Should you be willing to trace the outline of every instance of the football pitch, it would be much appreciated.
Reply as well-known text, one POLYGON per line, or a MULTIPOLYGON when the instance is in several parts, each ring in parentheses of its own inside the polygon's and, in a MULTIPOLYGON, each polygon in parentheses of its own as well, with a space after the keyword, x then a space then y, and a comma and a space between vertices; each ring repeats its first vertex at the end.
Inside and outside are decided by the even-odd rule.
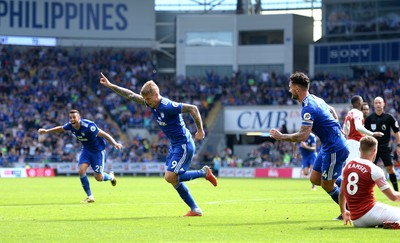
MULTIPOLYGON (((182 217, 189 210, 180 198, 175 190, 160 177, 118 177, 117 187, 112 187, 109 182, 96 182, 92 176, 89 178, 96 202, 92 204, 83 204, 79 202, 85 198, 78 176, 71 177, 0 179, 0 242, 399 242, 400 231, 377 228, 359 229, 343 225, 342 221, 331 220, 339 215, 339 208, 319 186, 315 192, 307 179, 241 179, 219 178, 219 185, 215 188, 208 182, 201 178, 187 183, 192 194, 204 213, 203 217, 182 217)), ((382 193, 376 191, 377 200, 394 205, 382 193)))

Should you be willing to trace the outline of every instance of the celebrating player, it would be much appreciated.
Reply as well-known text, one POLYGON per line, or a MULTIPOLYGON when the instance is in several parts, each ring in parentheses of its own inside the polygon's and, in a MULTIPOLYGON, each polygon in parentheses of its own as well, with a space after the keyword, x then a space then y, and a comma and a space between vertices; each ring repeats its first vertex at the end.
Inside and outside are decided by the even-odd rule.
POLYGON ((299 131, 291 134, 284 134, 276 129, 271 129, 270 134, 274 139, 292 142, 298 142, 305 141, 312 132, 319 137, 321 144, 321 148, 315 161, 310 178, 311 183, 321 186, 331 197, 338 204, 339 187, 335 185, 335 181, 341 174, 344 162, 348 156, 349 152, 345 143, 345 139, 341 131, 341 127, 337 119, 337 115, 333 107, 329 106, 320 98, 309 93, 309 88, 310 80, 303 72, 296 72, 290 76, 289 91, 292 95, 292 98, 301 102, 303 107, 301 113, 303 120, 299 131))
POLYGON ((122 144, 118 143, 106 132, 98 128, 96 124, 89 120, 81 118, 79 111, 74 109, 69 112, 69 122, 62 126, 58 126, 48 129, 41 128, 38 130, 38 134, 55 133, 63 132, 69 130, 82 144, 82 150, 79 159, 79 174, 82 186, 87 195, 86 199, 81 202, 86 203, 94 203, 95 201, 94 197, 91 191, 89 181, 86 172, 90 164, 94 172, 94 176, 97 181, 111 181, 112 186, 116 185, 117 181, 113 172, 107 173, 103 171, 105 166, 106 154, 105 150, 106 146, 106 140, 112 144, 116 148, 120 150, 122 149, 122 144))
POLYGON ((167 136, 171 143, 166 163, 167 169, 165 176, 165 180, 173 186, 186 204, 190 207, 190 211, 185 214, 185 216, 202 216, 203 212, 198 206, 190 193, 188 188, 184 182, 202 177, 211 182, 215 186, 217 186, 217 179, 212 173, 211 169, 206 165, 201 169, 188 171, 190 165, 195 152, 195 144, 191 134, 186 127, 181 113, 189 113, 193 118, 197 128, 195 139, 203 139, 205 135, 203 128, 202 119, 198 109, 195 105, 174 102, 160 95, 159 87, 151 80, 146 82, 143 86, 139 95, 130 90, 113 84, 101 73, 100 83, 109 88, 119 95, 138 104, 145 105, 151 109, 154 117, 163 133, 167 136))

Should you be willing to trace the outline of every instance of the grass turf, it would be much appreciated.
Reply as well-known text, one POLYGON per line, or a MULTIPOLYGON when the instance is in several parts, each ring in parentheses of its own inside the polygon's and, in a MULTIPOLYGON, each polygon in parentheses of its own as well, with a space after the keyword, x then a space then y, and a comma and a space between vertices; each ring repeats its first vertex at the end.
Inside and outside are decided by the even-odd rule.
MULTIPOLYGON (((181 217, 189 210, 179 197, 175 190, 160 177, 118 177, 117 187, 112 187, 109 182, 97 182, 90 176, 91 187, 97 203, 89 204, 80 204, 85 196, 78 177, 69 177, 9 179, 4 178, 0 179, 0 242, 98 242, 102 241, 117 242, 398 242, 397 235, 400 231, 369 228, 359 229, 343 225, 342 221, 331 220, 339 215, 339 208, 320 187, 313 191, 309 182, 303 179, 238 179, 220 178, 218 187, 214 188, 210 183, 201 178, 187 183, 192 194, 204 213, 204 217, 181 217)), ((378 200, 393 205, 381 193, 376 192, 378 200)))

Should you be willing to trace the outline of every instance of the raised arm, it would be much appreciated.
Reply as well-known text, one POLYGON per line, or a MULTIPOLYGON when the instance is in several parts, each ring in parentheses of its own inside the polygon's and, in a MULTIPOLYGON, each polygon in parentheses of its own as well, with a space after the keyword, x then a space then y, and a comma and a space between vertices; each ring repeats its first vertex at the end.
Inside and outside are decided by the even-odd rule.
POLYGON ((183 103, 182 106, 182 113, 189 113, 194 120, 195 123, 197 128, 197 133, 196 131, 195 137, 196 139, 201 140, 204 138, 205 134, 204 132, 202 119, 199 111, 197 107, 197 106, 189 104, 183 103))
POLYGON ((127 99, 139 104, 145 105, 145 101, 141 95, 137 94, 130 90, 116 85, 111 83, 103 73, 101 73, 101 76, 100 83, 106 87, 112 90, 117 94, 127 99))
POLYGON ((64 131, 63 126, 58 126, 48 129, 41 128, 39 130, 38 128, 38 132, 41 136, 41 134, 52 133, 57 133, 62 132, 64 131))

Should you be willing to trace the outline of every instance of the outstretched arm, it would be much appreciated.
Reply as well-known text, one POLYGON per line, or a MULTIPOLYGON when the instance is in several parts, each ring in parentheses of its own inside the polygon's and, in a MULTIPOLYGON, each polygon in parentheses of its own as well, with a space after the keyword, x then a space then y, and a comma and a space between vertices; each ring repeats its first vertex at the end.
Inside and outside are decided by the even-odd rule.
POLYGON ((291 142, 301 142, 306 140, 310 134, 312 129, 312 126, 301 126, 299 131, 295 133, 289 134, 282 134, 279 130, 275 129, 271 129, 270 133, 271 137, 277 140, 281 140, 291 142))
POLYGON ((100 129, 98 134, 96 135, 104 138, 108 141, 108 142, 112 144, 116 149, 121 150, 123 146, 122 144, 116 142, 114 138, 109 134, 100 129))
POLYGON ((64 131, 63 126, 58 126, 48 129, 44 129, 42 128, 38 129, 38 132, 40 135, 48 133, 57 133, 62 132, 64 131))
POLYGON ((196 131, 195 137, 197 140, 201 140, 203 139, 205 135, 203 127, 202 119, 199 111, 197 107, 197 106, 189 104, 183 103, 182 106, 182 113, 190 113, 190 114, 194 120, 195 123, 197 128, 197 133, 196 131))
POLYGON ((139 104, 145 105, 145 101, 141 95, 137 94, 130 90, 116 85, 111 83, 103 73, 101 73, 102 78, 101 76, 100 83, 102 84, 106 87, 109 88, 119 95, 127 99, 139 104))

